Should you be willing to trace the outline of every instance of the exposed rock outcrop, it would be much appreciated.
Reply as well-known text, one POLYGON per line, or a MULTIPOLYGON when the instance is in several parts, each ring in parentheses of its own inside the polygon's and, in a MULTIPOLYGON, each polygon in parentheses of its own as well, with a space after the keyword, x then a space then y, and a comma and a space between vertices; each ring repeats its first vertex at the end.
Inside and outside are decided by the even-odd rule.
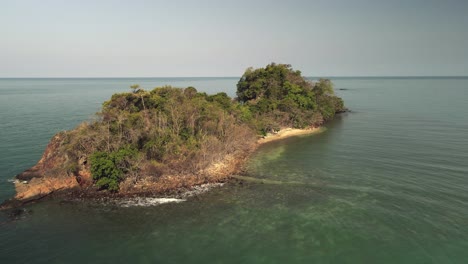
POLYGON ((16 190, 16 194, 15 199, 25 201, 37 199, 47 195, 55 191, 63 189, 72 189, 80 186, 76 179, 76 176, 71 174, 63 174, 63 167, 68 157, 57 151, 64 139, 61 133, 59 133, 52 138, 45 150, 42 157, 36 165, 20 174, 16 176, 15 186, 16 190))

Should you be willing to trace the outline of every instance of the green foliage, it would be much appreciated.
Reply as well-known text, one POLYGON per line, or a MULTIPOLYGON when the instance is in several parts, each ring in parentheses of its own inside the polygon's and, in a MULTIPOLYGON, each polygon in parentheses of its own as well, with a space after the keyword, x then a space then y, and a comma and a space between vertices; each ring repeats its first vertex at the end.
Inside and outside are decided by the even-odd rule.
POLYGON ((194 87, 191 86, 184 89, 184 95, 188 97, 188 98, 192 98, 196 96, 198 92, 194 87))
MULTIPOLYGON (((196 171, 204 168, 220 157, 228 153, 235 153, 249 148, 256 138, 252 128, 246 123, 255 120, 249 108, 234 101, 225 93, 220 93, 210 96, 205 93, 198 92, 194 87, 181 89, 164 86, 148 91, 140 90, 127 93, 114 94, 110 100, 104 103, 99 116, 99 120, 88 125, 82 126, 71 132, 67 139, 66 150, 69 156, 76 159, 83 156, 88 158, 91 172, 96 185, 100 188, 115 191, 119 190, 119 184, 125 179, 132 177, 136 179, 149 175, 158 176, 163 172, 175 175, 196 171), (154 163, 160 164, 155 168, 154 163)), ((137 85, 131 88, 138 89, 137 85)))
POLYGON ((91 168, 91 173, 93 178, 96 182, 96 186, 103 189, 107 189, 111 191, 118 191, 119 187, 119 182, 123 179, 124 173, 130 169, 130 159, 136 157, 136 151, 132 149, 128 148, 123 148, 119 150, 114 152, 103 152, 99 151, 94 153, 90 156, 91 168))
POLYGON ((238 104, 236 107, 237 109, 238 115, 239 113, 239 118, 242 122, 249 123, 252 121, 253 117, 252 113, 249 107, 245 105, 238 104))
POLYGON ((334 93, 333 86, 332 82, 328 79, 320 79, 315 85, 313 89, 313 90, 316 94, 320 96, 323 95, 333 95, 334 93))
POLYGON ((293 70, 289 64, 271 64, 257 70, 249 67, 237 84, 237 100, 233 100, 225 93, 210 95, 198 91, 193 86, 182 89, 165 86, 146 91, 135 85, 131 86, 131 92, 114 94, 109 101, 104 102, 98 120, 89 124, 84 123, 75 130, 66 133, 64 148, 71 160, 71 165, 66 168, 68 173, 77 173, 77 159, 87 158, 94 181, 99 188, 117 191, 123 180, 131 179, 135 182, 142 177, 152 176, 159 177, 164 173, 175 175, 182 175, 202 170, 225 155, 247 151, 256 140, 257 135, 263 135, 287 127, 301 128, 318 125, 333 117, 336 112, 344 111, 343 100, 333 95, 333 86, 329 80, 321 80, 315 84, 302 77, 300 71, 293 70))
POLYGON ((257 99, 261 97, 265 97, 270 100, 280 100, 291 93, 300 94, 312 89, 312 87, 310 83, 302 77, 300 71, 294 71, 290 65, 286 64, 278 64, 272 63, 263 68, 256 69, 248 68, 237 84, 237 94, 239 101, 244 102, 257 99))
POLYGON ((237 84, 237 98, 240 103, 247 106, 251 113, 256 114, 255 121, 253 125, 261 133, 271 132, 273 127, 293 127, 300 128, 319 125, 325 120, 332 119, 336 112, 340 112, 344 110, 343 101, 339 98, 334 96, 333 85, 329 79, 321 79, 316 83, 312 83, 301 76, 301 72, 293 70, 290 64, 276 64, 272 63, 263 68, 256 69, 248 68, 237 84))
POLYGON ((139 91, 140 87, 138 84, 133 84, 135 85, 131 85, 130 88, 131 90, 132 88, 132 92, 135 93, 139 91))
POLYGON ((207 98, 209 102, 214 102, 220 105, 223 109, 228 110, 231 108, 232 102, 231 103, 232 99, 225 93, 223 92, 212 95, 207 97, 209 98, 207 98))

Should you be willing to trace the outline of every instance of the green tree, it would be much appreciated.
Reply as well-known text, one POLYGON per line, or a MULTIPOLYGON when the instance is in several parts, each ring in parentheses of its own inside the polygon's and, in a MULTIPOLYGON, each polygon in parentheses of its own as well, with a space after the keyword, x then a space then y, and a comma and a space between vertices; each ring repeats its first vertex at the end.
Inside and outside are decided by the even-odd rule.
POLYGON ((333 83, 328 79, 321 79, 316 83, 315 84, 313 90, 318 96, 327 95, 334 95, 333 83))
POLYGON ((90 156, 91 168, 91 172, 92 176, 96 183, 96 186, 103 189, 107 189, 111 191, 118 191, 120 182, 123 178, 124 174, 131 169, 130 160, 132 158, 136 155, 135 151, 129 148, 123 148, 115 152, 103 152, 99 151, 94 153, 90 156))
POLYGON ((237 100, 242 104, 248 106, 251 112, 257 114, 254 126, 263 133, 271 131, 273 127, 302 127, 319 125, 320 120, 325 119, 331 119, 335 113, 344 110, 342 100, 334 95, 333 86, 332 82, 327 79, 321 79, 314 84, 302 76, 300 71, 295 70, 288 64, 278 64, 272 63, 263 68, 254 69, 249 67, 240 79, 237 85, 237 100))
POLYGON ((138 84, 134 84, 130 86, 130 88, 132 91, 132 93, 137 93, 140 89, 140 85, 138 84))

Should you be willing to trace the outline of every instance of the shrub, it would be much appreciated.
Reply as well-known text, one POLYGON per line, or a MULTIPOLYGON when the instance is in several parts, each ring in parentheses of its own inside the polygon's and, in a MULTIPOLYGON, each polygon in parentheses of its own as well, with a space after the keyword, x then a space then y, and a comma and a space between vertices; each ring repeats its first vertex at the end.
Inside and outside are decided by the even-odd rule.
POLYGON ((125 173, 132 169, 129 160, 135 156, 136 152, 129 148, 123 148, 115 152, 97 152, 93 153, 90 157, 91 167, 91 173, 93 178, 96 182, 96 186, 102 189, 107 189, 111 191, 118 191, 120 182, 123 178, 124 173, 125 173))

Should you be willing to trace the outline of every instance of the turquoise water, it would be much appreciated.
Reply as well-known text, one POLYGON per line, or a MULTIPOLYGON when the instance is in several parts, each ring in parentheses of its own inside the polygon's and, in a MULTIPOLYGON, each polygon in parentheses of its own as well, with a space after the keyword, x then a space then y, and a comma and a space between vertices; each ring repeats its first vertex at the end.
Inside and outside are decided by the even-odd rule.
MULTIPOLYGON (((11 217, 6 212, 0 213, 0 258, 6 262, 27 263, 260 263, 466 263, 468 259, 468 120, 468 78, 333 78, 338 93, 353 112, 342 115, 326 126, 327 130, 320 134, 287 139, 262 146, 248 163, 248 176, 271 180, 271 184, 247 183, 226 185, 178 204, 127 208, 91 203, 48 201, 27 206, 19 217, 11 217)), ((101 102, 115 92, 126 90, 131 83, 138 83, 147 88, 163 84, 182 86, 191 85, 208 92, 224 91, 233 96, 238 78, 148 79, 0 79, 0 198, 5 199, 13 194, 13 186, 8 180, 37 161, 49 139, 55 132, 73 127, 97 111, 101 102)))

